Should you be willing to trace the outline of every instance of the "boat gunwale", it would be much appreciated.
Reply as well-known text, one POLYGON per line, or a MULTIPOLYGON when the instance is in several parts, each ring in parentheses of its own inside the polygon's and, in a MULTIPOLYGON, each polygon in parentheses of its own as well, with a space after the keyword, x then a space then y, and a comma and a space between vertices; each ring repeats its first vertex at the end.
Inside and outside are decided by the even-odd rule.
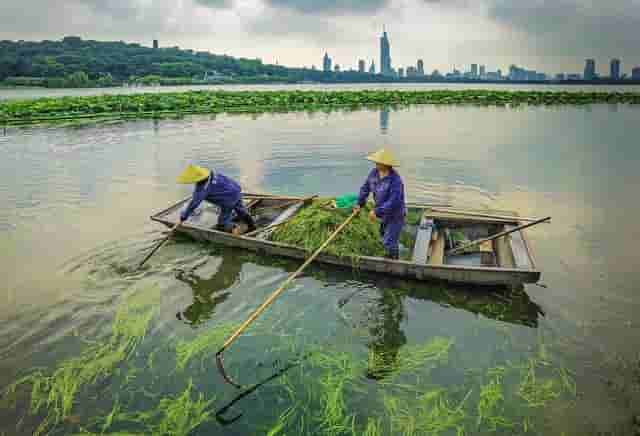
MULTIPOLYGON (((487 267, 462 265, 449 265, 443 264, 439 265, 421 264, 408 261, 387 259, 382 257, 370 256, 356 256, 355 259, 361 259, 381 264, 391 265, 395 265, 399 264, 429 270, 482 272, 503 273, 521 275, 540 274, 533 263, 531 269, 517 268, 487 267)), ((293 245, 240 235, 235 235, 225 232, 203 227, 188 223, 184 223, 182 227, 226 238, 242 240, 254 243, 256 246, 284 248, 298 251, 302 258, 306 257, 309 253, 302 248, 293 245)), ((155 214, 150 217, 153 221, 161 223, 169 227, 176 224, 168 220, 162 218, 162 216, 173 210, 178 206, 189 200, 190 196, 185 199, 178 202, 160 212, 155 214)), ((324 253, 322 257, 331 257, 338 264, 349 266, 348 262, 344 259, 334 255, 324 253)), ((252 194, 245 194, 246 198, 252 196, 252 194)), ((527 244, 527 250, 529 253, 529 248, 527 244)))

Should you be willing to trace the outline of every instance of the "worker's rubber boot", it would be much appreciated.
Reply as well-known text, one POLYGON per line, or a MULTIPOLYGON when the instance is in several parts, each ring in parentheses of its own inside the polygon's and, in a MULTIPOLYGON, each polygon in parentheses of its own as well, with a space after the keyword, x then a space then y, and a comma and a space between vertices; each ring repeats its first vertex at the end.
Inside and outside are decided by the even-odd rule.
POLYGON ((255 221, 251 215, 247 215, 247 217, 246 221, 248 225, 248 232, 252 232, 252 231, 256 230, 257 227, 256 226, 255 221))

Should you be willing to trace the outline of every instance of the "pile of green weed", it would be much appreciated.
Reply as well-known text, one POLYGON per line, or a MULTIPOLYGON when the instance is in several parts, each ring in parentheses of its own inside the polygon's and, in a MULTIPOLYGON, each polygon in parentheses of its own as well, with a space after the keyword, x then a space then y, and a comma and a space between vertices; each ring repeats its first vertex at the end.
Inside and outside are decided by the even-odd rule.
MULTIPOLYGON (((310 253, 314 251, 348 218, 350 211, 334 210, 324 207, 322 201, 317 201, 302 210, 290 221, 275 229, 271 236, 271 240, 303 248, 310 253)), ((332 242, 325 250, 325 252, 340 257, 375 256, 384 256, 385 250, 379 232, 379 223, 373 223, 368 218, 370 209, 367 205, 332 242)))

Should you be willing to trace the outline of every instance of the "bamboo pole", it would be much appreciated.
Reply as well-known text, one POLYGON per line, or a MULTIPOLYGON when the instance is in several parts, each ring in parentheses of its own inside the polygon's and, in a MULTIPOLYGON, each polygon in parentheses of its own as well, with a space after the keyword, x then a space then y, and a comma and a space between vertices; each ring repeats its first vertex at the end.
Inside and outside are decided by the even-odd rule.
POLYGON ((521 225, 510 230, 501 232, 492 236, 474 241, 470 243, 454 249, 450 250, 445 254, 452 255, 471 247, 478 245, 484 242, 491 241, 500 237, 506 236, 517 231, 524 229, 543 222, 551 220, 551 217, 546 217, 533 222, 521 225))
POLYGON ((245 321, 226 341, 216 354, 218 368, 226 381, 237 387, 242 387, 233 381, 227 376, 222 363, 222 354, 242 333, 247 327, 279 297, 289 284, 299 276, 309 264, 311 264, 321 253, 335 238, 355 217, 360 211, 354 211, 325 241, 297 270, 288 277, 286 281, 267 298, 245 321))

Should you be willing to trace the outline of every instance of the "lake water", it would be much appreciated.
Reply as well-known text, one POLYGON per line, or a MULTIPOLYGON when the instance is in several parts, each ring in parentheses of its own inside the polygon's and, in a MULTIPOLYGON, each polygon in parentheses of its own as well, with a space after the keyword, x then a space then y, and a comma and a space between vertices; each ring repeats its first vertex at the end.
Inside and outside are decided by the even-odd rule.
POLYGON ((227 435, 274 434, 460 434, 525 434, 566 435, 633 434, 640 396, 639 258, 636 254, 640 149, 640 108, 623 105, 499 108, 425 106, 394 110, 190 117, 180 120, 139 121, 66 128, 8 129, 0 138, 0 269, 5 291, 0 302, 0 435, 61 434, 89 433, 227 435), (178 239, 160 250, 141 273, 132 270, 163 233, 147 217, 188 195, 188 188, 174 183, 175 177, 189 161, 215 168, 239 180, 246 191, 331 195, 355 191, 370 169, 364 155, 385 145, 394 148, 409 199, 473 207, 513 210, 527 216, 552 216, 554 221, 527 230, 546 287, 531 285, 516 295, 392 279, 316 266, 301 278, 225 353, 225 367, 234 378, 248 386, 268 380, 244 395, 224 382, 215 368, 214 354, 232 328, 238 325, 300 264, 178 239))

